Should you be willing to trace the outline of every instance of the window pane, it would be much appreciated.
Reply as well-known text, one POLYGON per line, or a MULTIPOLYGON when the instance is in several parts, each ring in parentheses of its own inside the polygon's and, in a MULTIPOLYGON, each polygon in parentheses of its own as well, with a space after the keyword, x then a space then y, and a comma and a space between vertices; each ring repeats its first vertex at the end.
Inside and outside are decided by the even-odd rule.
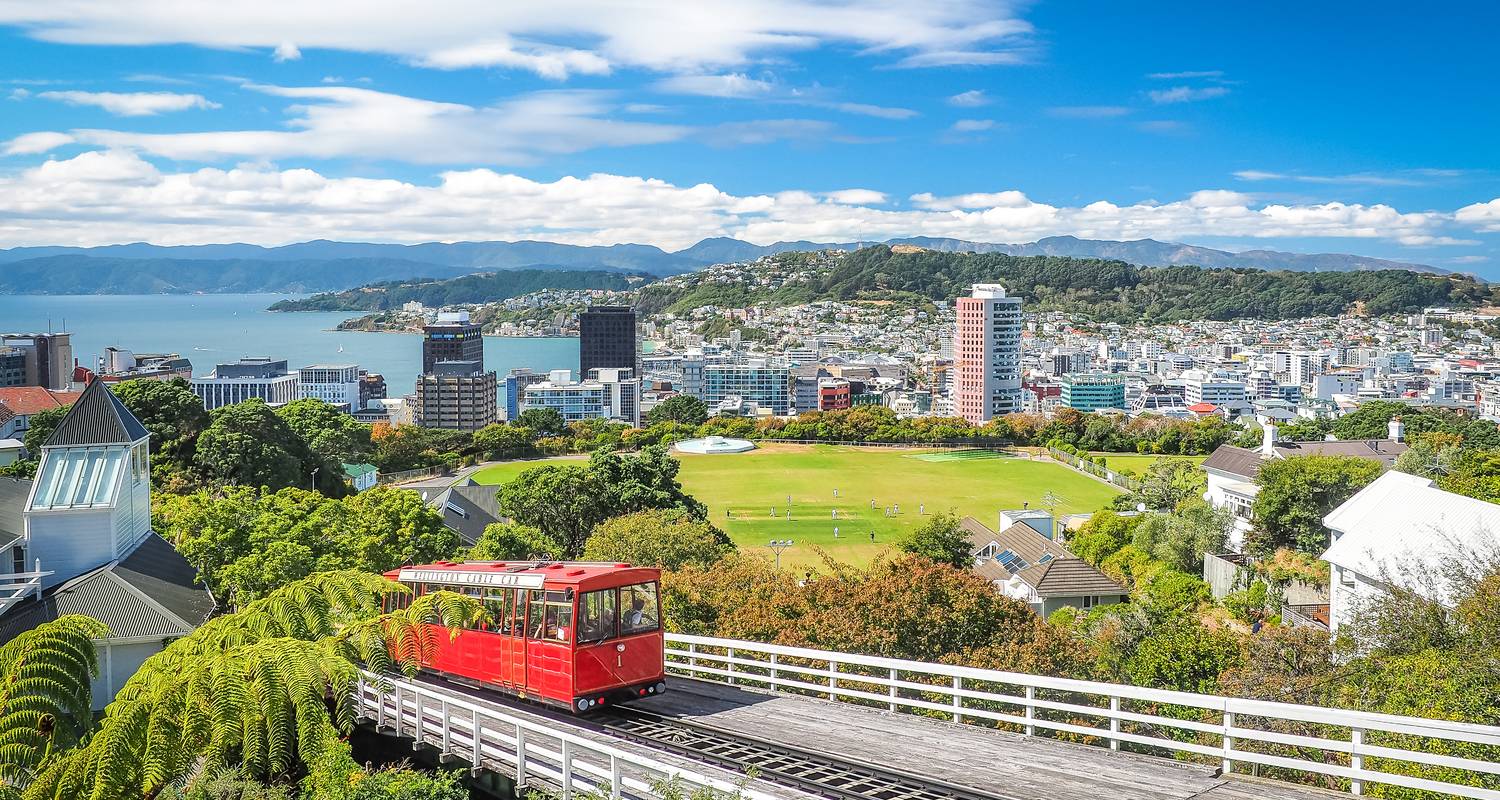
POLYGON ((551 618, 548 633, 548 638, 560 642, 569 642, 572 638, 573 616, 573 609, 571 603, 563 604, 549 603, 548 608, 551 618))
POLYGON ((529 596, 528 623, 528 638, 537 639, 542 639, 545 629, 544 607, 545 609, 544 593, 539 590, 531 590, 529 596))
POLYGON ((597 642, 614 636, 616 631, 616 591, 612 589, 589 592, 584 594, 581 606, 581 621, 578 638, 578 642, 597 642))
POLYGON ((657 585, 653 583, 644 583, 620 588, 620 635, 634 634, 656 630, 659 626, 659 609, 657 597, 657 585))

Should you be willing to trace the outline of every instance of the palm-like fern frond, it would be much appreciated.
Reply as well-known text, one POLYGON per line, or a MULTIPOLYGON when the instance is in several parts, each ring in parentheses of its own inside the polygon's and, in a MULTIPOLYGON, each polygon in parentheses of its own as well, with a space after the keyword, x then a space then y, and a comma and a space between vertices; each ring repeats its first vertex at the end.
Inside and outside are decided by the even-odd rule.
POLYGON ((93 640, 107 636, 108 628, 96 620, 78 615, 66 615, 21 634, 0 647, 0 785, 25 783, 50 752, 70 745, 84 735, 91 722, 91 678, 98 673, 93 640))

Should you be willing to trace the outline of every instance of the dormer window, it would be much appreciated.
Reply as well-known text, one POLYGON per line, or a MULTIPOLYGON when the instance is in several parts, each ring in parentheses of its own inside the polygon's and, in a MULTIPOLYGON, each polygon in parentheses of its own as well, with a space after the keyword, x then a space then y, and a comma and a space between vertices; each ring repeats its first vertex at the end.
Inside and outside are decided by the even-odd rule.
POLYGON ((110 505, 114 503, 120 470, 126 455, 126 451, 116 448, 77 448, 52 452, 44 461, 31 506, 33 510, 60 509, 110 505))

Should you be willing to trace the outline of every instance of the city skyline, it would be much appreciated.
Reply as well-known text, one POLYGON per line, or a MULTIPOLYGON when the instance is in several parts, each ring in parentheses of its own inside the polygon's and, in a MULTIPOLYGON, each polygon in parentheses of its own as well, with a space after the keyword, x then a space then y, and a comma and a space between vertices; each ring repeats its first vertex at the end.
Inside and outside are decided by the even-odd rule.
POLYGON ((917 234, 1014 243, 1060 234, 1112 239, 1156 238, 1219 247, 1355 253, 1495 275, 1500 212, 1496 157, 1487 140, 1498 119, 1483 70, 1485 18, 1495 12, 1389 18, 1343 3, 1262 15, 1184 4, 1094 9, 1084 17, 1059 4, 964 1, 938 5, 799 2, 692 13, 668 3, 625 14, 577 3, 506 12, 446 2, 417 17, 385 6, 188 10, 152 2, 133 4, 129 14, 85 4, 0 4, 0 41, 11 55, 0 91, 9 113, 0 118, 0 247, 40 244, 255 242, 269 245, 316 238, 386 241, 531 238, 583 244, 637 242, 676 248, 716 234, 753 241, 882 239, 917 234))

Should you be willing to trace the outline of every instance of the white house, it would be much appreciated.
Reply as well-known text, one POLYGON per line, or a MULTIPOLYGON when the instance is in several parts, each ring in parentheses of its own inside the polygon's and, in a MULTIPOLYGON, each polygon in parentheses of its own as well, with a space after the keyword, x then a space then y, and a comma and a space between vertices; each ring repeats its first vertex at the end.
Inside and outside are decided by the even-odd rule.
POLYGON ((198 581, 193 567, 151 528, 148 432, 101 381, 94 381, 81 395, 43 445, 35 482, 0 477, 0 642, 65 614, 81 614, 100 620, 110 628, 106 638, 96 641, 100 671, 93 687, 95 710, 102 709, 145 659, 202 623, 214 609, 214 599, 198 581))
POLYGON ((1348 622, 1362 601, 1385 593, 1393 583, 1408 588, 1429 599, 1451 606, 1454 600, 1442 568, 1449 562, 1500 553, 1500 505, 1441 490, 1431 480, 1390 470, 1326 515, 1323 523, 1332 531, 1332 544, 1321 557, 1331 565, 1330 588, 1330 632, 1336 635, 1340 625, 1348 622))

